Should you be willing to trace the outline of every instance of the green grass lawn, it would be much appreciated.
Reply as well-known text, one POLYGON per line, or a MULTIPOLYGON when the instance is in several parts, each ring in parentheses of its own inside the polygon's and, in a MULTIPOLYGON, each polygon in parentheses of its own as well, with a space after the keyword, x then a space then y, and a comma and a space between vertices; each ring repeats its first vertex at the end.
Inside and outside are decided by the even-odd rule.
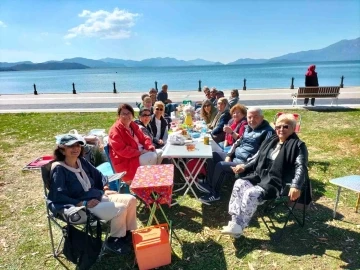
MULTIPOLYGON (((227 236, 220 236, 219 229, 228 222, 227 205, 231 189, 230 182, 222 188, 221 201, 210 206, 203 205, 191 196, 185 197, 180 204, 170 208, 164 207, 168 215, 173 221, 175 231, 181 242, 173 240, 172 264, 163 269, 356 269, 360 269, 360 214, 353 213, 357 194, 343 190, 338 209, 340 219, 332 221, 332 210, 336 189, 328 180, 341 176, 360 173, 360 109, 351 111, 331 112, 298 111, 302 116, 300 138, 306 142, 309 152, 309 170, 315 203, 309 211, 306 226, 301 228, 291 221, 280 242, 271 241, 266 228, 259 218, 254 218, 242 237, 235 240, 227 236)), ((0 124, 0 269, 61 269, 61 265, 52 257, 44 204, 41 177, 38 171, 22 172, 21 168, 36 157, 52 153, 55 146, 55 135, 65 133, 71 129, 77 129, 81 134, 95 128, 104 128, 108 130, 117 117, 114 113, 50 113, 40 114, 0 114, 0 124)), ((134 269, 134 256, 117 256, 107 255, 93 269, 134 269)), ((138 216, 140 225, 145 224, 148 213, 141 212, 138 216)), ((276 111, 265 110, 265 118, 271 122, 276 111)), ((73 264, 67 263, 70 268, 74 268, 73 264)), ((276 216, 280 221, 282 216, 276 216)))

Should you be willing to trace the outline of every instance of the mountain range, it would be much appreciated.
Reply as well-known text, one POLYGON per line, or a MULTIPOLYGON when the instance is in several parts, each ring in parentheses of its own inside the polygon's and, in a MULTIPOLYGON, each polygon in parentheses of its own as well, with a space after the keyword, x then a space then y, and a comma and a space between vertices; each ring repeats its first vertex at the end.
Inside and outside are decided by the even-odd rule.
MULTIPOLYGON (((53 61, 53 60, 42 63, 35 63, 28 61, 18 62, 14 63, 0 62, 0 71, 15 70, 29 70, 52 69, 71 69, 94 68, 128 67, 154 67, 177 66, 193 66, 216 65, 224 65, 223 63, 219 62, 208 61, 203 59, 185 60, 180 60, 168 57, 161 57, 145 59, 140 61, 132 60, 127 60, 111 58, 105 58, 97 60, 90 59, 79 57, 66 59, 60 61, 53 61)), ((321 49, 316 50, 302 51, 294 53, 291 53, 268 59, 259 59, 243 58, 229 63, 226 65, 252 64, 271 63, 305 62, 328 61, 347 61, 360 60, 360 37, 352 40, 342 40, 338 42, 321 49)))

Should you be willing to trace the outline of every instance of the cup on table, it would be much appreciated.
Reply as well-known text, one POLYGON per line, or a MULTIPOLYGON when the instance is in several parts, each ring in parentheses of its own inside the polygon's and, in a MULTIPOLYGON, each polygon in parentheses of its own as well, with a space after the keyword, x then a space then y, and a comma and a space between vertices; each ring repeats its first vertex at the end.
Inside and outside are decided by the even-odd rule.
POLYGON ((210 143, 209 138, 211 138, 207 135, 205 136, 204 137, 204 145, 209 145, 210 143))
POLYGON ((186 143, 186 147, 188 151, 194 151, 195 149, 195 144, 191 143, 187 144, 186 143))

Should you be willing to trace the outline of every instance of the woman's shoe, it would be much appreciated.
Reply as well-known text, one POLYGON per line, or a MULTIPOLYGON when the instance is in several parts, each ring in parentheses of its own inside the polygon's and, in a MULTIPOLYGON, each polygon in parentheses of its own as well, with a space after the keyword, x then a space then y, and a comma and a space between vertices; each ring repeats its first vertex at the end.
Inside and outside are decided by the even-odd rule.
POLYGON ((230 221, 229 221, 227 226, 224 226, 222 230, 221 231, 222 234, 230 235, 235 238, 239 238, 242 234, 243 232, 242 227, 234 222, 230 221))
POLYGON ((131 248, 124 237, 120 238, 118 238, 108 237, 111 238, 107 240, 106 244, 106 248, 115 253, 122 255, 128 254, 131 252, 131 248))

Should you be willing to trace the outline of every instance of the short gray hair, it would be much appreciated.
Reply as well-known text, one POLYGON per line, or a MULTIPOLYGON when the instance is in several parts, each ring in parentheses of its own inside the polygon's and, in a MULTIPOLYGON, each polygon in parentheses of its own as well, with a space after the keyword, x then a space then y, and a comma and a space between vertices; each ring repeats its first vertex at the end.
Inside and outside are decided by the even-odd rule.
POLYGON ((294 130, 296 127, 297 122, 296 119, 293 114, 283 114, 279 116, 276 121, 276 124, 281 123, 285 123, 290 125, 294 130))
POLYGON ((257 112, 259 115, 263 116, 263 112, 261 108, 257 107, 250 107, 249 109, 248 107, 247 113, 253 112, 257 112))

